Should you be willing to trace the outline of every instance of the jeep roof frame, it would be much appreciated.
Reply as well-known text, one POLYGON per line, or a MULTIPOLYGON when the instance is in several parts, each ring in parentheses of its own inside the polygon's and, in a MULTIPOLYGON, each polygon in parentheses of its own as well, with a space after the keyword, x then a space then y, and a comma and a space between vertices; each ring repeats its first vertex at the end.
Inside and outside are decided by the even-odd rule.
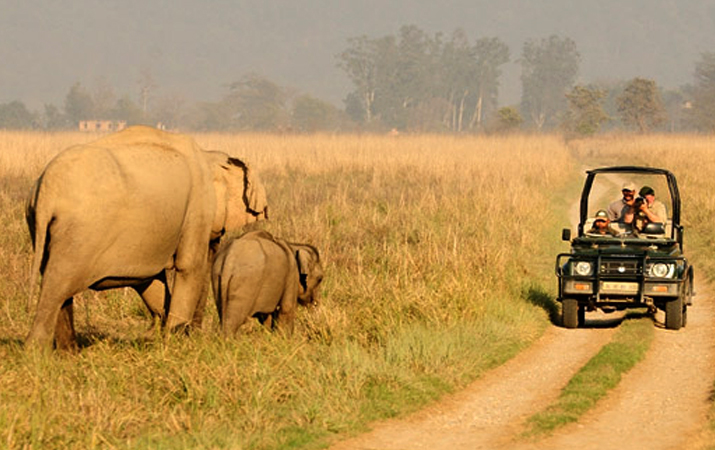
POLYGON ((681 204, 679 190, 675 176, 669 171, 665 169, 640 166, 613 166, 587 170, 587 176, 582 191, 580 205, 580 218, 578 226, 578 235, 583 237, 584 231, 584 225, 587 219, 588 211, 588 201, 591 189, 596 175, 607 173, 621 173, 644 174, 661 175, 666 177, 672 203, 672 214, 671 218, 676 241, 677 241, 682 250, 682 227, 680 224, 680 214, 681 204))

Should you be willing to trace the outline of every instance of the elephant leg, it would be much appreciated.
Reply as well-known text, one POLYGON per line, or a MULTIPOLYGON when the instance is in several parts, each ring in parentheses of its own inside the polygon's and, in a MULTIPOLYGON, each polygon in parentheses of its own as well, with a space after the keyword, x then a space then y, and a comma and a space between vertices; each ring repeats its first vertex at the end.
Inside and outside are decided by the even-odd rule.
POLYGON ((206 290, 205 286, 207 281, 206 272, 203 270, 194 270, 190 271, 176 271, 171 303, 170 301, 169 312, 166 321, 166 326, 168 330, 173 331, 181 329, 188 331, 193 319, 200 297, 206 290))
POLYGON ((257 313, 253 316, 257 318, 260 324, 270 329, 273 329, 274 321, 274 314, 276 313, 267 314, 269 313, 257 313))
POLYGON ((225 336, 235 335, 239 329, 249 318, 252 306, 252 302, 243 301, 240 297, 229 298, 229 299, 226 303, 226 307, 223 314, 222 323, 222 329, 225 336))
POLYGON ((73 308, 73 298, 69 298, 63 303, 58 316, 55 331, 55 345, 57 349, 75 352, 78 350, 78 347, 74 325, 73 308))
POLYGON ((159 277, 139 286, 134 287, 135 291, 139 294, 150 312, 152 319, 152 323, 149 329, 150 334, 152 332, 157 323, 164 323, 168 310, 171 296, 168 287, 165 274, 163 273, 159 277))
POLYGON ((200 329, 201 327, 207 302, 209 286, 210 282, 208 280, 204 283, 202 291, 198 300, 197 305, 195 309, 191 324, 191 328, 200 329))
POLYGON ((69 340, 75 338, 73 319, 73 304, 72 297, 86 288, 73 288, 73 283, 67 281, 67 278, 47 270, 42 280, 39 299, 36 313, 31 330, 26 340, 26 347, 51 348, 54 337, 58 339, 58 348, 70 348, 69 340))
MULTIPOLYGON (((204 285, 195 310, 191 324, 192 328, 200 329, 202 324, 203 319, 207 302, 209 288, 211 281, 211 275, 209 270, 204 285)), ((208 259, 208 267, 211 268, 216 258, 217 251, 220 243, 220 238, 211 241, 209 246, 208 259)))
POLYGON ((294 296, 292 300, 284 298, 278 310, 274 312, 273 329, 277 329, 292 334, 294 329, 294 323, 296 315, 296 309, 297 301, 294 296))

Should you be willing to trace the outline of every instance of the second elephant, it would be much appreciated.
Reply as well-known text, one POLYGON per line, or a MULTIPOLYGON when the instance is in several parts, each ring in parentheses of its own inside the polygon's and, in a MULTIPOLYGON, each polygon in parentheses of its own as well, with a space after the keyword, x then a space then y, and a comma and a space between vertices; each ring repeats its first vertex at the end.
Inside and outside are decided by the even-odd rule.
POLYGON ((212 272, 213 289, 224 335, 232 335, 251 317, 256 317, 263 323, 292 332, 297 305, 309 305, 317 300, 317 289, 323 278, 323 271, 317 249, 311 245, 291 243, 274 237, 266 231, 252 231, 227 244, 217 255, 212 272))

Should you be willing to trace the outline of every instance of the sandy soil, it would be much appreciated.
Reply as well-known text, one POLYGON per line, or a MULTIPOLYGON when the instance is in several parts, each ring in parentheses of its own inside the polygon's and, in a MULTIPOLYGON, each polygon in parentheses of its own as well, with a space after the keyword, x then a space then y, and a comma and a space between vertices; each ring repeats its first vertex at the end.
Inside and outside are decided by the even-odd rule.
POLYGON ((715 307, 707 286, 696 279, 696 295, 688 314, 688 326, 678 331, 665 330, 662 325, 663 315, 657 314, 654 321, 656 335, 646 358, 623 377, 619 386, 576 423, 565 427, 552 436, 537 442, 526 442, 517 438, 526 418, 542 409, 558 396, 560 391, 580 367, 609 342, 622 316, 588 313, 585 328, 569 330, 553 326, 531 347, 500 367, 493 370, 464 390, 404 419, 374 423, 373 431, 333 445, 332 450, 385 450, 428 449, 432 450, 487 449, 651 449, 698 449, 715 439, 706 429, 709 399, 715 378, 715 307))

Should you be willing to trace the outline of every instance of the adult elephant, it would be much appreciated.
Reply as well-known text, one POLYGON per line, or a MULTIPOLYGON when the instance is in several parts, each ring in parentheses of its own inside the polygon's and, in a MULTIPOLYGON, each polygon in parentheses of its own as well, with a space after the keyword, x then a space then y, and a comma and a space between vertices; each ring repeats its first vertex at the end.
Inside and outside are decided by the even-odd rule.
POLYGON ((266 216, 267 208, 264 188, 255 174, 241 161, 220 152, 202 150, 191 138, 146 127, 132 127, 88 144, 71 147, 58 154, 47 166, 35 184, 27 204, 26 217, 34 248, 32 287, 36 286, 35 276, 42 274, 37 312, 26 342, 29 346, 50 346, 54 337, 57 348, 73 348, 77 346, 73 321, 73 296, 87 289, 101 290, 129 286, 138 292, 153 315, 158 315, 169 329, 186 326, 197 316, 201 315, 208 287, 210 267, 218 242, 223 234, 266 216), (171 286, 167 281, 167 270, 173 273, 171 286))

